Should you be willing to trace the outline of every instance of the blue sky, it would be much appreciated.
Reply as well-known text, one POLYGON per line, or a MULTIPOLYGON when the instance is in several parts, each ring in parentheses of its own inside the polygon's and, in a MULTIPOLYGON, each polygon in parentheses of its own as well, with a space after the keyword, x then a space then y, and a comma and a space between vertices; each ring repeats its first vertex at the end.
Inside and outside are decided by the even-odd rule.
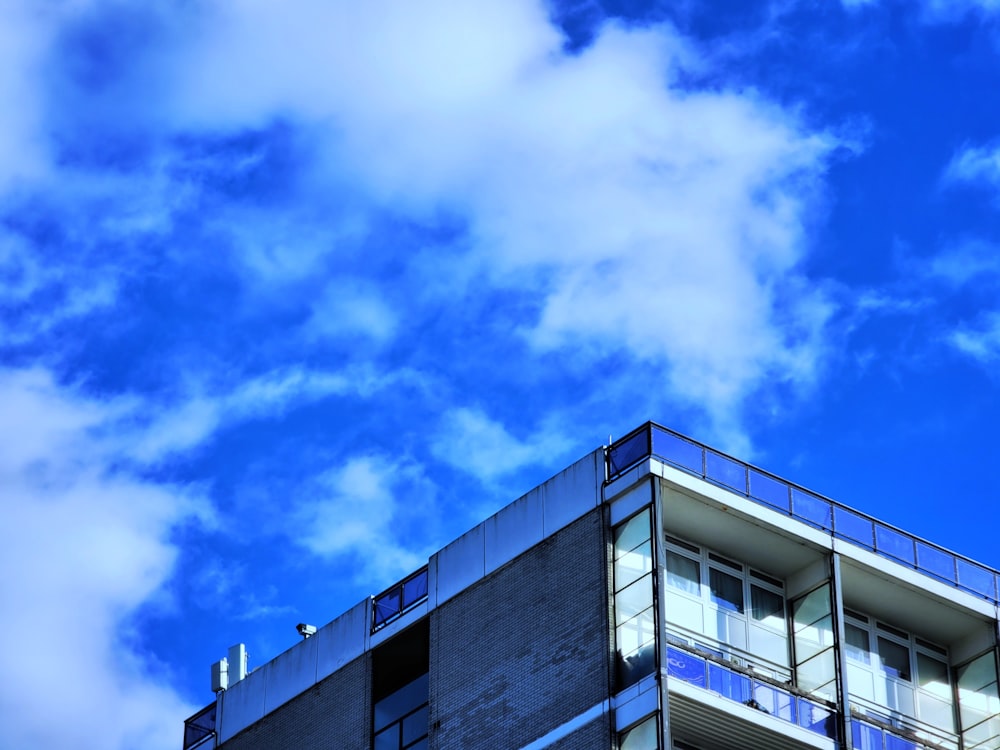
POLYGON ((243 640, 258 665, 295 643, 297 622, 322 623, 420 565, 430 552, 612 436, 652 419, 998 568, 995 428, 1000 414, 1000 5, 995 0, 703 2, 472 0, 266 1, 1 0, 0 44, 0 474, 1 718, 11 747, 175 748, 186 716, 209 701, 208 665, 243 640))

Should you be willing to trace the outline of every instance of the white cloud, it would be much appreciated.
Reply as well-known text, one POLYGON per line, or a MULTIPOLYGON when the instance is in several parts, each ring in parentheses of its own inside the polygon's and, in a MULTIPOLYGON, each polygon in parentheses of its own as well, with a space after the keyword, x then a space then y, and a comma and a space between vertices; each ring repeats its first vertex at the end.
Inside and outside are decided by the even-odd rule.
POLYGON ((429 552, 435 548, 435 540, 425 531, 434 524, 436 489, 419 467, 407 462, 374 455, 354 456, 310 482, 301 490, 297 509, 290 520, 289 534, 300 545, 322 558, 351 557, 357 579, 366 585, 387 584, 426 563, 429 552))
POLYGON ((4 603, 4 616, 0 620, 0 658, 6 676, 0 689, 0 719, 4 726, 4 742, 12 747, 175 748, 181 722, 193 709, 170 686, 168 677, 126 638, 127 619, 169 579, 177 552, 170 533, 180 524, 210 517, 207 507, 183 489, 152 483, 115 469, 119 457, 100 436, 103 429, 119 420, 123 406, 98 402, 57 386, 45 370, 0 372, 0 494, 4 499, 4 522, 0 527, 0 598, 4 603))
POLYGON ((398 323, 396 314, 374 286, 361 279, 340 278, 331 283, 313 303, 311 314, 303 329, 307 336, 317 338, 362 337, 377 343, 384 343, 392 339, 397 329, 398 323))
POLYGON ((994 364, 1000 357, 1000 313, 992 312, 982 317, 978 326, 963 326, 957 329, 948 336, 948 342, 958 350, 983 364, 994 364))
POLYGON ((927 275, 941 280, 954 287, 960 287, 974 281, 986 279, 1000 279, 1000 246, 976 238, 958 243, 934 256, 922 269, 927 275))
POLYGON ((446 412, 431 444, 431 449, 435 456, 449 464, 488 483, 526 466, 552 463, 554 458, 570 446, 562 430, 535 429, 529 438, 522 440, 515 437, 504 426, 479 409, 469 408, 457 408, 446 412))
POLYGON ((744 397, 771 382, 808 386, 815 376, 833 303, 799 276, 799 265, 806 252, 805 228, 815 204, 827 156, 839 142, 831 134, 811 132, 793 112, 771 105, 754 91, 687 91, 675 84, 680 67, 705 65, 697 51, 666 26, 645 30, 606 26, 587 50, 567 54, 541 3, 528 0, 482 0, 461 5, 429 0, 401 5, 301 2, 294 13, 260 2, 226 3, 202 26, 180 72, 174 111, 178 127, 228 128, 290 115, 328 132, 326 153, 315 165, 348 176, 378 204, 419 218, 441 207, 465 217, 474 245, 468 261, 487 268, 494 284, 542 294, 539 319, 527 322, 523 331, 536 346, 584 356, 621 351, 664 370, 666 387, 703 408, 719 422, 731 421, 744 397))
POLYGON ((185 388, 176 403, 166 403, 145 413, 139 421, 141 429, 138 435, 129 435, 121 451, 141 462, 155 462, 174 454, 190 450, 202 444, 222 426, 232 426, 245 421, 279 416, 293 406, 330 396, 348 394, 366 395, 411 376, 404 372, 391 375, 381 375, 368 368, 356 368, 339 371, 324 371, 292 366, 274 370, 242 382, 234 387, 214 389, 199 383, 193 383, 185 388))
POLYGON ((1000 190, 1000 146, 996 145, 977 147, 970 146, 963 149, 954 156, 945 171, 944 177, 946 182, 964 182, 984 184, 991 188, 1000 190))

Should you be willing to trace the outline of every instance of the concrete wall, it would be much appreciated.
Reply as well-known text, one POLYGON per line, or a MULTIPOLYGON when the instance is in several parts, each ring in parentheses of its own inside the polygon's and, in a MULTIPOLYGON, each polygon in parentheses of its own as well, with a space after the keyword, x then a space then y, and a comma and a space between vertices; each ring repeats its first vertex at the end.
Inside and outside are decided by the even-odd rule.
MULTIPOLYGON (((608 699, 610 646, 608 640, 609 599, 607 590, 602 510, 594 509, 430 613, 430 691, 431 723, 430 746, 433 750, 464 750, 470 748, 521 748, 608 699)), ((581 743, 572 747, 609 747, 609 734, 603 734, 603 744, 593 745, 589 737, 598 730, 580 728, 581 743)))
POLYGON ((333 674, 300 694, 220 745, 220 750, 281 750, 288 747, 297 750, 370 750, 370 717, 371 673, 369 656, 365 655, 349 663, 333 674))

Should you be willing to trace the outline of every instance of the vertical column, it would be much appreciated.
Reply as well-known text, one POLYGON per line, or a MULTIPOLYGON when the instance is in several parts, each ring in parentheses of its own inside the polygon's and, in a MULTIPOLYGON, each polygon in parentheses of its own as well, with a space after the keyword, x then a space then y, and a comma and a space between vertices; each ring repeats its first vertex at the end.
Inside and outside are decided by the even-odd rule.
POLYGON ((846 655, 842 644, 846 643, 843 610, 843 597, 841 584, 840 555, 836 552, 832 552, 830 562, 832 592, 832 609, 835 649, 835 662, 838 688, 836 698, 840 708, 839 715, 839 723, 840 745, 845 750, 850 750, 853 746, 853 738, 850 725, 851 719, 847 677, 846 655))
POLYGON ((657 607, 658 621, 657 639, 658 647, 658 677, 660 708, 661 747, 668 750, 672 747, 672 742, 669 723, 669 694, 667 644, 665 635, 666 617, 665 593, 666 589, 666 567, 665 563, 663 506, 660 495, 660 483, 654 481, 652 485, 653 533, 655 556, 654 563, 656 574, 656 583, 654 594, 657 607))

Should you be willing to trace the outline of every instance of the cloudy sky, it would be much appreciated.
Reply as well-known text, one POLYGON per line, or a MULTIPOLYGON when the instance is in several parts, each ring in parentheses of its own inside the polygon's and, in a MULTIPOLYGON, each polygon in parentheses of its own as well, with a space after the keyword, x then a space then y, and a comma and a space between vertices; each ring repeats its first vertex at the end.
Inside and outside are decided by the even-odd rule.
POLYGON ((184 718, 210 701, 209 665, 242 640, 258 665, 296 642, 296 622, 322 623, 420 565, 428 554, 575 459, 651 418, 997 568, 996 425, 1000 419, 1000 6, 996 0, 819 0, 641 2, 637 0, 294 0, 0 0, 0 607, 0 718, 9 747, 177 748, 184 718))

